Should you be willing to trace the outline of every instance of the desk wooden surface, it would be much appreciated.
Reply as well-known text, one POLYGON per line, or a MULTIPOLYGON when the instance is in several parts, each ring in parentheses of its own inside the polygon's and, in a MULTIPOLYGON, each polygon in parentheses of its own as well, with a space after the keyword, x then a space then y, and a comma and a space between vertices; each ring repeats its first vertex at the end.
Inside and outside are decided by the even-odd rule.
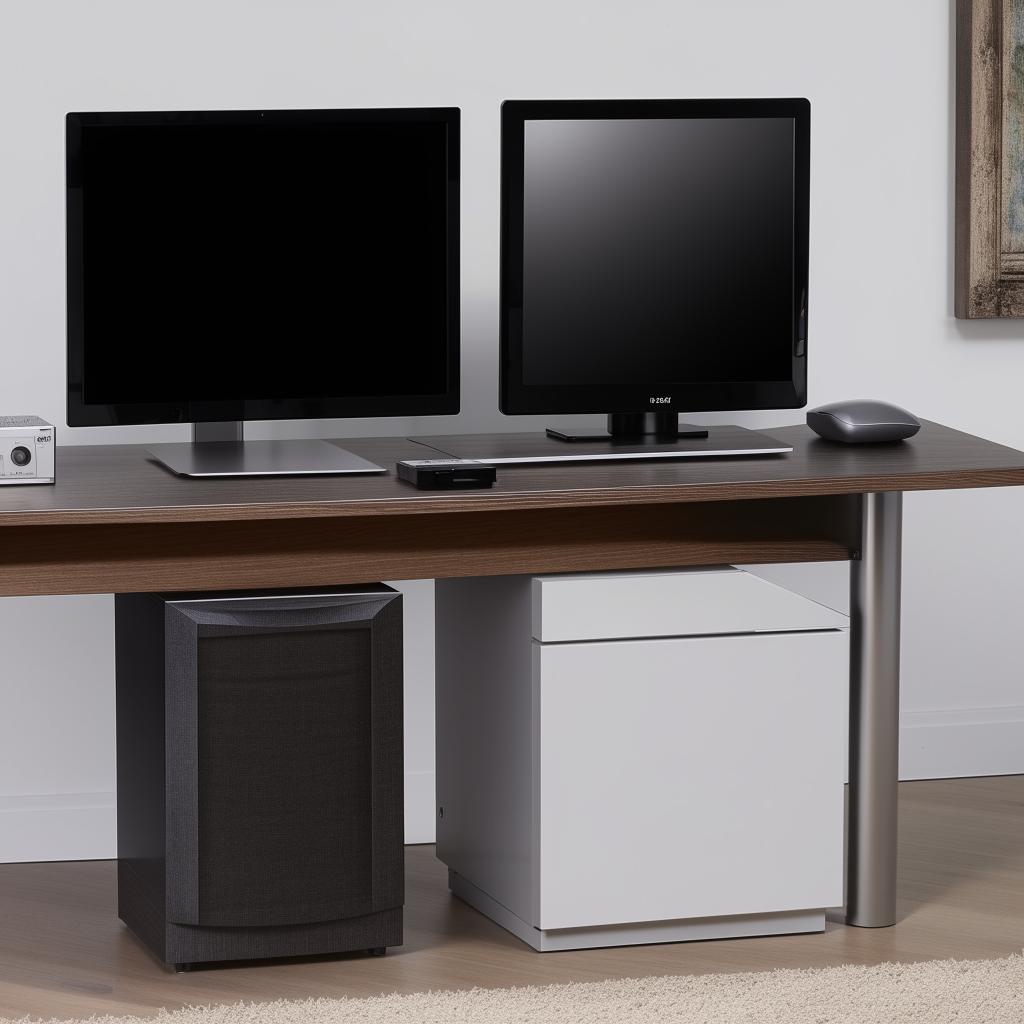
POLYGON ((396 459, 432 457, 430 451, 399 437, 338 442, 388 469, 387 476, 194 479, 178 478, 147 457, 144 445, 59 448, 56 486, 0 487, 0 596, 331 585, 379 580, 710 564, 836 560, 858 557, 858 494, 877 491, 1024 485, 1024 453, 926 421, 919 435, 905 443, 854 448, 820 441, 804 425, 771 430, 771 435, 795 447, 791 455, 648 462, 502 466, 494 489, 454 492, 418 491, 393 476, 396 459))
MULTIPOLYGON (((55 486, 0 486, 0 526, 20 526, 196 522, 594 507, 864 493, 874 491, 981 487, 1024 484, 1024 453, 927 421, 915 438, 897 444, 853 447, 821 441, 804 425, 772 429, 768 433, 795 448, 790 455, 500 467, 494 489, 453 492, 419 491, 394 477, 394 463, 403 458, 433 458, 433 452, 403 438, 352 439, 336 442, 388 469, 388 474, 366 476, 191 479, 177 477, 146 456, 146 446, 67 446, 59 448, 55 486)), ((727 444, 729 427, 714 428, 716 443, 727 444)))

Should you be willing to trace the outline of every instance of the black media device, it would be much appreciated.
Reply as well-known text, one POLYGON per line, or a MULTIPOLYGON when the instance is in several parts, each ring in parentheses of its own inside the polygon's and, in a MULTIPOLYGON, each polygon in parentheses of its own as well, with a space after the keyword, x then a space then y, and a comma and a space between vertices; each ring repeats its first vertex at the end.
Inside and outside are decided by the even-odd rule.
POLYGON ((385 471, 326 442, 240 442, 242 421, 454 414, 459 410, 459 111, 455 108, 405 109, 72 113, 66 117, 67 202, 68 423, 73 426, 181 422, 194 424, 194 445, 161 445, 154 454, 176 471, 190 475, 385 471))
POLYGON ((425 459, 399 461, 396 466, 398 477, 420 489, 429 490, 447 490, 485 488, 492 486, 496 480, 496 471, 495 466, 473 460, 461 459, 425 459))
POLYGON ((662 448, 679 436, 707 437, 705 428, 680 428, 679 413, 803 407, 806 401, 810 103, 799 99, 507 101, 502 106, 501 259, 501 411, 507 414, 608 414, 608 431, 548 430, 549 437, 580 441, 645 443, 662 448))

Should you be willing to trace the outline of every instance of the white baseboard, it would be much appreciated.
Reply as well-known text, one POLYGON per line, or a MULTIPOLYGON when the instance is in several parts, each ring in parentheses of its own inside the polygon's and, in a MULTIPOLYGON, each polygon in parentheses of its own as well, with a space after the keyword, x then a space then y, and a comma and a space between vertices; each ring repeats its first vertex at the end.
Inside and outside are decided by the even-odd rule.
POLYGON ((108 859, 116 854, 116 800, 114 791, 94 793, 79 793, 0 796, 0 863, 37 861, 108 859))
POLYGON ((436 824, 435 774, 432 770, 419 772, 406 772, 404 777, 405 791, 405 843, 410 844, 434 843, 436 824))
POLYGON ((901 713, 900 748, 900 778, 904 780, 1015 774, 1024 774, 1024 705, 927 711, 906 711, 901 713))

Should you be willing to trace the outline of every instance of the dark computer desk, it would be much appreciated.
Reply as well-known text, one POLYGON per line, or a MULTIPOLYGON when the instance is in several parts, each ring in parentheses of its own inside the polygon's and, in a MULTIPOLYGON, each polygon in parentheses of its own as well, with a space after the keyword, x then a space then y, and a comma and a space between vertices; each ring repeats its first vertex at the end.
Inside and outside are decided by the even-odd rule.
MULTIPOLYGON (((1024 453, 927 421, 914 439, 892 445, 851 448, 820 441, 803 425, 769 431, 795 448, 791 455, 728 459, 501 467, 495 489, 442 493, 417 491, 392 476, 219 479, 179 479, 148 459, 140 445, 59 448, 56 486, 0 487, 0 596, 326 585, 381 580, 711 564, 851 560, 851 686, 847 922, 864 927, 895 923, 901 504, 902 491, 1024 485, 1024 453)), ((344 446, 390 469, 397 459, 431 457, 423 448, 400 438, 344 440, 344 446)), ((950 539, 959 546, 972 543, 967 536, 950 539)))

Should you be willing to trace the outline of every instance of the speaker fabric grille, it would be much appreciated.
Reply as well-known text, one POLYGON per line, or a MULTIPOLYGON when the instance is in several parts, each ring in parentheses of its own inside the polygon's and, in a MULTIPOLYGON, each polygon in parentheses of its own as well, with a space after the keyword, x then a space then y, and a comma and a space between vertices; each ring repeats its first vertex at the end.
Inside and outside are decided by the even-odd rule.
POLYGON ((199 924, 211 925, 273 925, 332 920, 372 911, 372 816, 371 633, 365 626, 241 631, 232 635, 199 636, 197 658, 199 924))

